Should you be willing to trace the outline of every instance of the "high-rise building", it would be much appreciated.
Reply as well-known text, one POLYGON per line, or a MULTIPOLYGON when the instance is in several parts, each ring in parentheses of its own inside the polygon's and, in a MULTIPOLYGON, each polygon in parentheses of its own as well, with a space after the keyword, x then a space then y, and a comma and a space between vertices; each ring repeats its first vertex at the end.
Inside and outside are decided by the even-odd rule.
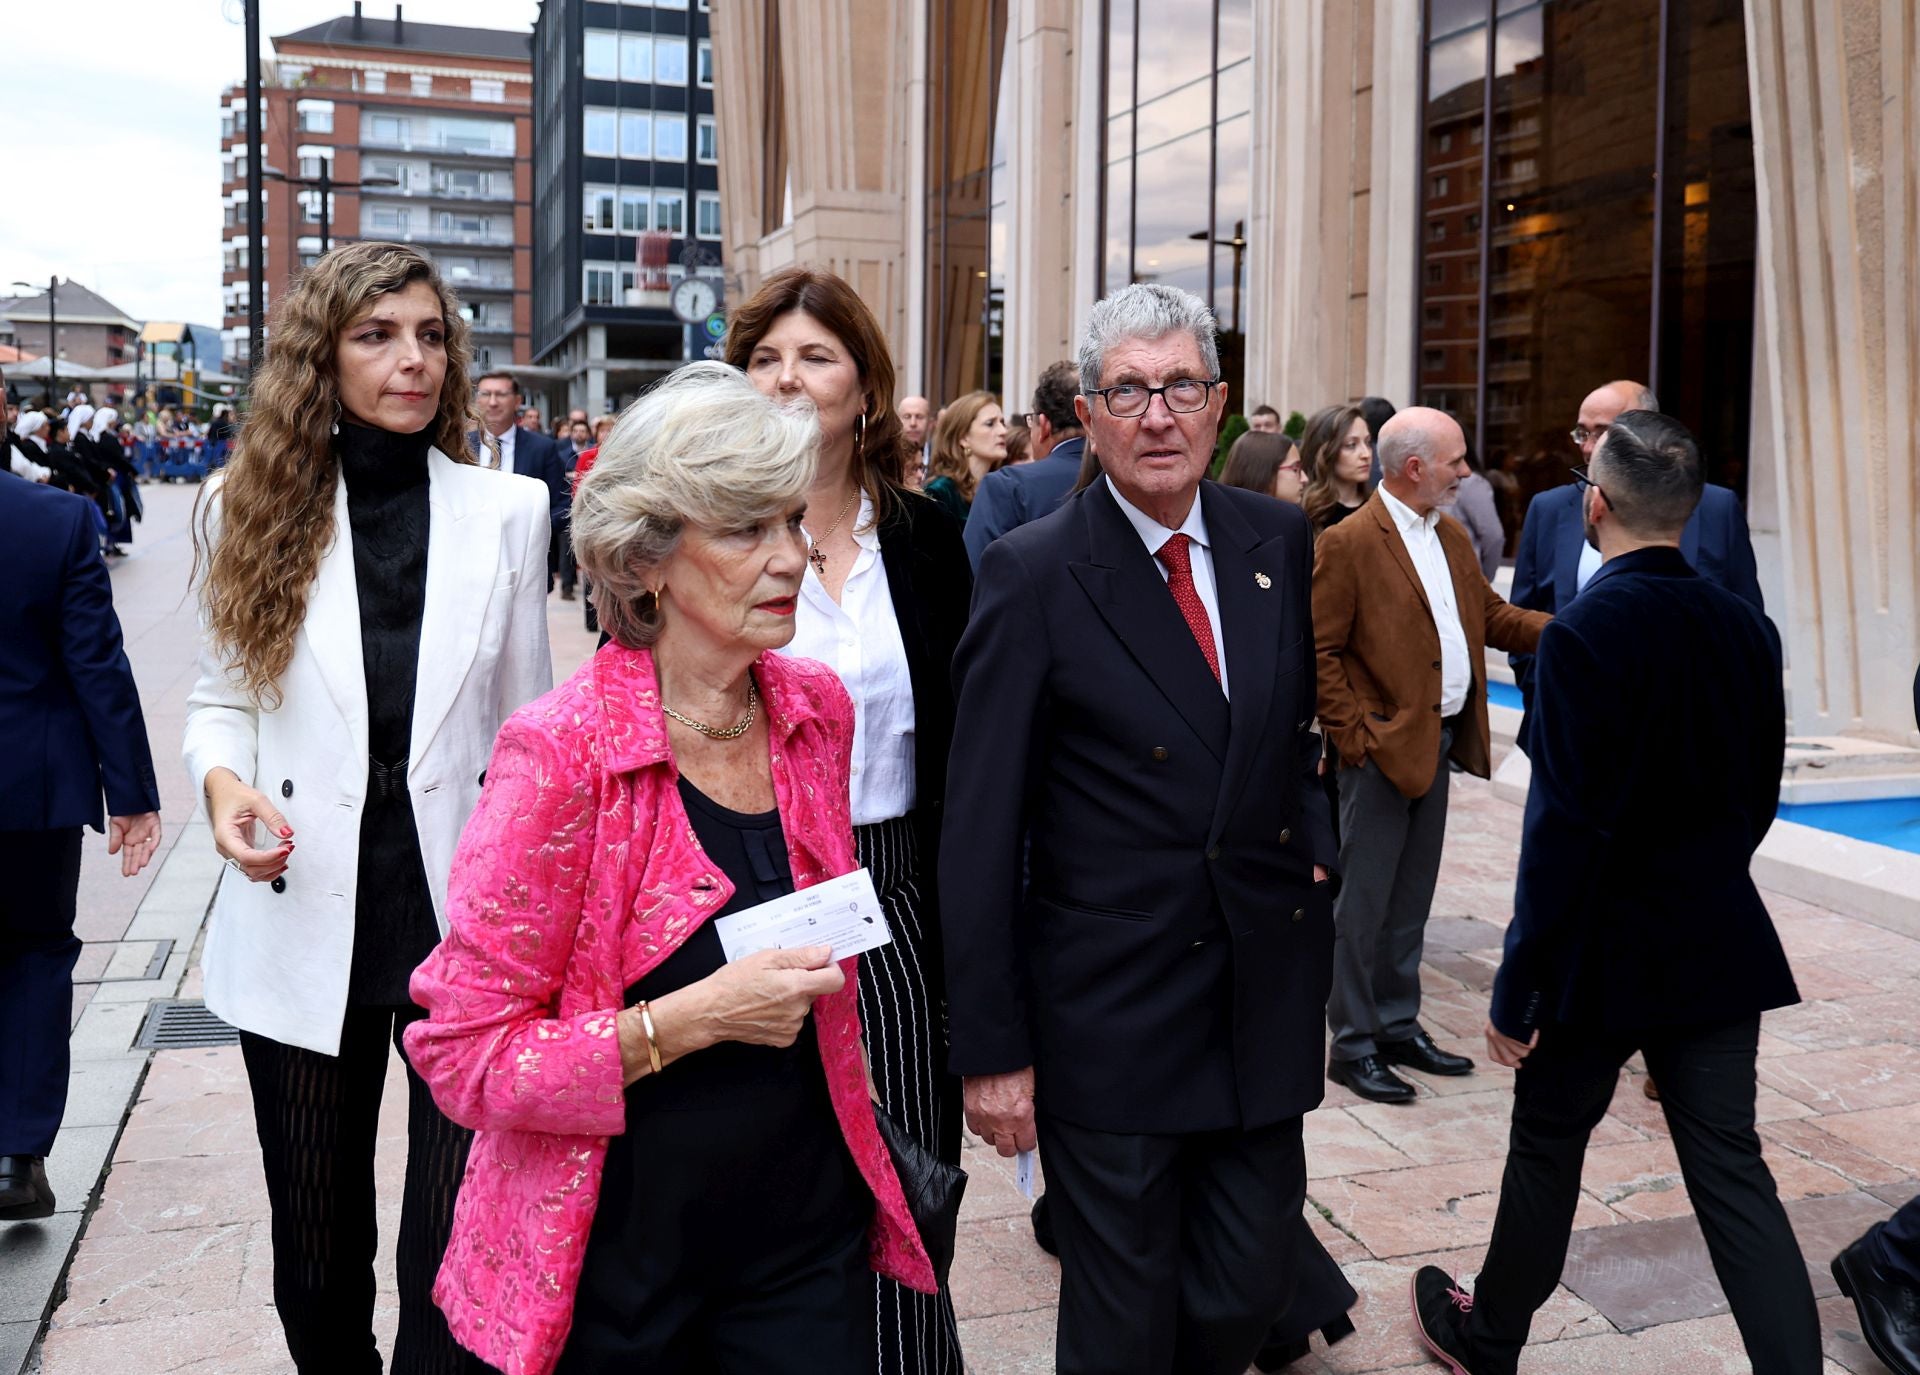
MULTIPOLYGON (((530 351, 532 76, 530 34, 408 21, 397 4, 391 19, 366 15, 356 0, 351 14, 273 39, 275 60, 264 73, 262 149, 266 165, 305 185, 268 177, 263 184, 267 307, 297 271, 318 261, 324 241, 387 240, 409 243, 433 258, 472 322, 476 364, 483 368, 527 361, 530 351), (316 181, 324 177, 335 185, 324 206, 316 181)), ((225 92, 222 130, 225 339, 229 367, 244 372, 248 347, 247 133, 245 87, 238 84, 225 92)))
POLYGON ((686 275, 708 277, 721 289, 721 206, 708 0, 544 0, 534 31, 534 85, 536 108, 533 358, 562 393, 555 401, 597 412, 615 408, 690 356, 701 356, 710 341, 706 330, 684 326, 671 310, 671 290, 686 275))

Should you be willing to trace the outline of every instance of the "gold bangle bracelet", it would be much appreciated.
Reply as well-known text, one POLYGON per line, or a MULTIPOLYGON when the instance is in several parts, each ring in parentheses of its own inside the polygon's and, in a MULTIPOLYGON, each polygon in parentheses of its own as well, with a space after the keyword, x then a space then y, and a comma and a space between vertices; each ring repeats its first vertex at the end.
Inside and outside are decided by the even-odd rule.
POLYGON ((640 1015, 647 1046, 651 1071, 656 1076, 662 1072, 663 1066, 657 1042, 655 1028, 652 1020, 648 1002, 642 999, 636 1005, 640 1015))

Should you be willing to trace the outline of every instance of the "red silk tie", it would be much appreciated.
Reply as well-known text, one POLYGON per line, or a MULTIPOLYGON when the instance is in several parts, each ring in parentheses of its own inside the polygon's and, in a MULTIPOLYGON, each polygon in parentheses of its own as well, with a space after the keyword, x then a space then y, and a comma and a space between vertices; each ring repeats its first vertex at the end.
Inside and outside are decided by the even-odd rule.
POLYGON ((1220 681, 1220 667, 1212 629, 1205 607, 1197 592, 1192 575, 1188 535, 1175 533, 1158 551, 1157 556, 1168 571, 1168 585, 1175 601, 1196 640, 1216 681, 1220 681))

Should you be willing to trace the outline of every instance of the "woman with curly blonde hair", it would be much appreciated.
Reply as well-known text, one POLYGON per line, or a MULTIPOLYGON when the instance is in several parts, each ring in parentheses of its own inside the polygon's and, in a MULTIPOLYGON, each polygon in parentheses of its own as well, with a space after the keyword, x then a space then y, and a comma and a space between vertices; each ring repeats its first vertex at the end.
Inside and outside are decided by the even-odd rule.
POLYGON ((967 518, 979 480, 1007 462, 1008 423, 996 397, 988 391, 966 393, 943 410, 933 430, 926 492, 963 523, 967 518))
MULTIPOLYGON (((251 406, 229 465, 206 489, 194 528, 203 640, 198 681, 190 697, 183 749, 227 871, 216 895, 203 959, 208 1007, 240 1030, 272 1212, 275 1300, 294 1362, 302 1373, 380 1371, 371 1324, 375 1285, 374 1143, 389 1046, 423 1012, 409 1000, 408 977, 442 936, 454 844, 477 800, 494 736, 508 714, 552 685, 544 608, 549 495, 540 481, 479 467, 467 456, 472 417, 467 324, 430 261, 401 244, 360 243, 335 249, 304 275, 274 314, 270 351, 254 376, 251 406)), ((389 1369, 401 1375, 482 1369, 454 1343, 429 1291, 446 1243, 470 1135, 443 1117, 409 1064, 408 1155, 398 1242, 399 1328, 389 1369)))

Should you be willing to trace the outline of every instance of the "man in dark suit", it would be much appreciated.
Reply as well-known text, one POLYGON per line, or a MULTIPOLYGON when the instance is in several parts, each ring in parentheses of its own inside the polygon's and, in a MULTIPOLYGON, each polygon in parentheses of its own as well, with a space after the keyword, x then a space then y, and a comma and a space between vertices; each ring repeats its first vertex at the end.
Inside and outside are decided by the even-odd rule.
POLYGON ((82 945, 73 931, 83 827, 107 831, 109 852, 121 854, 123 875, 139 873, 160 841, 159 800, 143 717, 113 607, 108 571, 99 551, 90 503, 69 493, 0 473, 0 582, 9 592, 0 602, 0 874, 0 1121, 0 1222, 48 1217, 56 1203, 43 1166, 57 1135, 66 1103, 73 969, 82 945))
POLYGON ((1308 530, 1296 507, 1203 481, 1224 407, 1212 316, 1196 297, 1161 284, 1128 286, 1095 306, 1081 352, 1077 417, 1093 438, 1105 475, 1053 513, 1015 529, 986 549, 956 663, 957 709, 940 874, 953 1070, 963 1076, 968 1125, 1007 1156, 1041 1143, 1062 1264, 1057 1369, 1106 1375, 1240 1375, 1293 1291, 1305 1180, 1300 1117, 1321 1099, 1319 1059, 1332 944, 1329 819, 1316 777, 1308 530))
POLYGON ((1517 1069, 1510 1146, 1490 1248, 1470 1298, 1437 1266, 1417 1272, 1412 1297, 1424 1340, 1457 1374, 1502 1375, 1514 1371, 1533 1314, 1552 1292, 1563 1268, 1588 1136, 1607 1110, 1621 1065, 1638 1049, 1660 1082, 1669 1131, 1709 1252, 1757 1375, 1798 1375, 1821 1369, 1820 1329, 1806 1268, 1755 1135, 1756 1056, 1761 1012, 1798 1001, 1793 976, 1748 866, 1776 813, 1785 743, 1785 705, 1768 626, 1757 608, 1691 569, 1679 547, 1702 486, 1699 454, 1684 426, 1650 411, 1624 412, 1607 429, 1582 484, 1583 520, 1604 561, 1588 588, 1546 628, 1537 647, 1533 771, 1525 817, 1514 912, 1494 986, 1486 1038, 1492 1059, 1517 1069))
POLYGON ((1045 369, 1037 386, 1028 418, 1033 460, 1003 468, 981 479, 963 533, 970 560, 977 571, 985 547, 1010 530, 1054 511, 1074 491, 1085 446, 1083 425, 1075 409, 1079 388, 1078 365, 1064 360, 1045 369))
MULTIPOLYGON (((1571 483, 1539 494, 1528 507, 1515 559, 1511 601, 1519 607, 1557 613, 1568 606, 1598 570, 1601 556, 1586 540, 1579 489, 1571 483)), ((1746 516, 1737 495, 1728 488, 1708 484, 1679 541, 1680 551, 1695 571, 1765 612, 1746 516)), ((1658 403, 1652 391, 1639 382, 1614 380, 1590 393, 1582 403, 1572 435, 1585 462, 1590 460, 1601 435, 1617 416, 1628 410, 1658 411, 1658 403)), ((1508 657, 1525 704, 1531 705, 1533 686, 1532 655, 1514 653, 1508 657)))
POLYGON ((479 432, 468 437, 471 452, 481 465, 537 478, 548 486, 552 527, 549 543, 549 588, 558 570, 559 548, 566 541, 571 501, 571 485, 567 465, 553 439, 541 432, 537 425, 529 429, 515 423, 521 395, 517 380, 503 371, 484 374, 476 382, 476 399, 485 436, 493 440, 490 446, 479 432))

